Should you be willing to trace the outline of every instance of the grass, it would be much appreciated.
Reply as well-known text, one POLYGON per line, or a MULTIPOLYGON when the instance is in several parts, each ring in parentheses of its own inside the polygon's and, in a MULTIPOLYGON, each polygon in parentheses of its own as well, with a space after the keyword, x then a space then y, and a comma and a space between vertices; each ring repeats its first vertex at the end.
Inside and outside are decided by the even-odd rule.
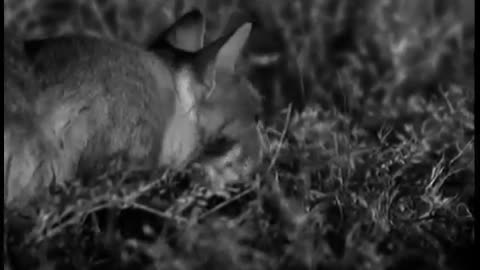
MULTIPOLYGON (((131 171, 117 164, 90 187, 74 183, 38 205, 38 218, 32 232, 28 234, 18 225, 10 230, 12 238, 8 246, 12 261, 27 268, 39 265, 46 269, 258 269, 466 269, 473 263, 474 239, 474 70, 474 29, 468 1, 391 1, 385 0, 351 1, 342 0, 276 1, 275 6, 265 1, 201 1, 208 18, 208 33, 217 33, 234 7, 239 6, 265 30, 253 39, 244 64, 246 73, 261 93, 267 96, 268 125, 259 128, 264 140, 265 159, 258 174, 254 178, 227 185, 225 189, 215 192, 203 185, 202 176, 193 168, 185 172, 131 171), (266 56, 275 59, 263 64, 258 59, 266 56)), ((4 1, 5 26, 27 36, 39 36, 72 31, 95 32, 139 43, 145 42, 158 23, 176 14, 170 1, 115 2, 103 1, 98 6, 84 1, 41 1, 16 1, 4 1)), ((191 1, 182 1, 187 8, 191 1)))

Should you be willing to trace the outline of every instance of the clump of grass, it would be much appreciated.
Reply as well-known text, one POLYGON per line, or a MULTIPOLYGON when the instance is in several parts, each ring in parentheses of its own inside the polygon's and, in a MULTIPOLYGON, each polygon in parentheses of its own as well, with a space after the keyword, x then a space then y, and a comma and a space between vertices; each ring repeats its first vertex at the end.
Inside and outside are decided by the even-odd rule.
MULTIPOLYGON (((473 259, 474 227, 474 115, 473 68, 474 35, 453 1, 426 1, 414 4, 403 1, 371 0, 363 2, 318 0, 302 1, 278 1, 273 5, 268 1, 210 1, 203 6, 209 18, 209 29, 215 32, 230 10, 238 8, 254 15, 265 31, 251 42, 266 44, 262 51, 253 45, 245 55, 277 54, 280 58, 260 65, 256 62, 247 63, 247 74, 263 71, 263 80, 252 80, 271 101, 278 95, 301 106, 288 106, 281 101, 272 107, 289 107, 284 111, 273 110, 272 122, 261 129, 266 156, 256 177, 227 185, 219 194, 202 185, 203 177, 194 168, 181 172, 127 170, 125 165, 116 165, 91 186, 72 183, 47 200, 43 200, 36 205, 38 210, 32 233, 25 235, 26 229, 9 230, 11 242, 8 246, 12 262, 42 266, 46 269, 99 269, 107 267, 118 269, 318 269, 396 269, 415 266, 435 269, 466 268, 473 259), (267 46, 273 35, 281 46, 267 46)), ((151 10, 154 1, 140 1, 137 9, 128 9, 119 1, 113 15, 107 11, 111 3, 105 0, 99 7, 99 18, 106 23, 84 20, 88 12, 80 13, 67 31, 101 31, 108 28, 109 35, 141 43, 153 31, 144 10, 151 10), (143 25, 140 32, 133 25, 143 25)), ((57 23, 77 17, 59 17, 45 1, 47 7, 24 15, 15 5, 41 5, 36 1, 6 1, 4 25, 29 35, 41 34, 44 28, 57 32, 55 24, 45 26, 44 18, 56 18, 57 23)), ((157 4, 173 17, 181 7, 157 4)), ((189 7, 191 1, 183 1, 180 6, 189 7)), ((83 1, 71 1, 69 5, 80 5, 83 1)))

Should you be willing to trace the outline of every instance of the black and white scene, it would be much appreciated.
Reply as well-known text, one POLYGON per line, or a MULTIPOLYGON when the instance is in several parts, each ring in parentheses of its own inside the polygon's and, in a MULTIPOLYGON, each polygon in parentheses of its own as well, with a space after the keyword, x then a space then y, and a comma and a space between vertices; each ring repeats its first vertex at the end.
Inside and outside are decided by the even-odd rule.
POLYGON ((4 0, 4 216, 3 247, 4 269, 81 270, 97 269, 172 270, 230 269, 235 270, 452 270, 475 269, 475 120, 475 0, 4 0))

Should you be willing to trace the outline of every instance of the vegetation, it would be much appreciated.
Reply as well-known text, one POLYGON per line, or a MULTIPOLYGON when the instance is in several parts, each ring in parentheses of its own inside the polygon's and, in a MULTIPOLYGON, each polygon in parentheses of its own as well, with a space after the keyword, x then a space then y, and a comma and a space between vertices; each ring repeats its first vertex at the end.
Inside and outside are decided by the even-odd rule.
MULTIPOLYGON (((183 172, 160 171, 150 172, 129 169, 125 164, 114 164, 105 175, 86 184, 74 182, 36 205, 38 217, 31 233, 19 225, 22 219, 13 213, 7 213, 16 225, 9 228, 9 249, 11 262, 30 269, 39 264, 44 269, 413 269, 467 269, 473 262, 474 234, 474 42, 473 1, 339 0, 286 0, 218 1, 198 1, 208 18, 207 35, 215 35, 238 6, 264 30, 253 37, 245 58, 244 69, 258 90, 266 96, 267 124, 258 127, 264 140, 265 158, 257 175, 253 178, 227 184, 221 188, 210 189, 201 171, 193 167, 183 172)), ((190 5, 194 1, 125 1, 4 0, 5 27, 28 38, 73 32, 84 32, 115 37, 142 44, 190 5)))

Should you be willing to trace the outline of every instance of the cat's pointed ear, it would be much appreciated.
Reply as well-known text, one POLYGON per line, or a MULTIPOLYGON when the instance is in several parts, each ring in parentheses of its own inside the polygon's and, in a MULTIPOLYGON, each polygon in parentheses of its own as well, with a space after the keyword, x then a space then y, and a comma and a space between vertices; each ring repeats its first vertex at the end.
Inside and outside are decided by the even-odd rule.
POLYGON ((218 39, 201 50, 196 55, 194 64, 197 71, 199 71, 206 82, 213 82, 215 79, 215 74, 217 70, 222 70, 230 73, 234 73, 236 64, 249 37, 251 31, 252 25, 251 23, 244 23, 229 34, 218 39))
POLYGON ((205 29, 205 20, 199 9, 193 9, 192 11, 188 12, 182 16, 148 45, 148 48, 153 50, 158 49, 165 45, 165 43, 175 48, 191 52, 196 51, 202 48, 204 43, 205 29))

